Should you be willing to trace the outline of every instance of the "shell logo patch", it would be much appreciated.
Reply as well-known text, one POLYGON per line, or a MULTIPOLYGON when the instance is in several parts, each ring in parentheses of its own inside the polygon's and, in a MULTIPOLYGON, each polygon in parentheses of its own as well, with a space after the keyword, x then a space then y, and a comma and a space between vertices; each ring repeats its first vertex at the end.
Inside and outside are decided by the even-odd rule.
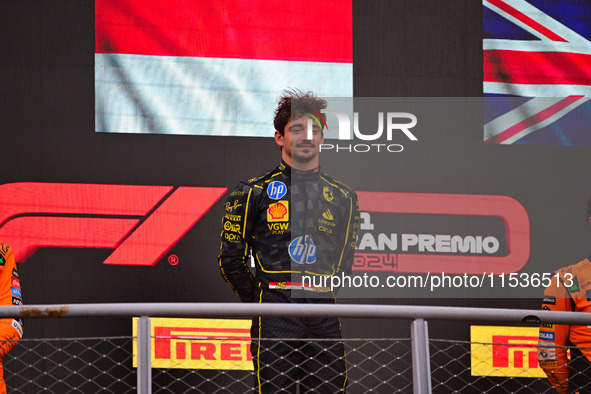
POLYGON ((279 201, 279 202, 269 205, 267 212, 267 222, 281 222, 289 220, 289 201, 279 201))

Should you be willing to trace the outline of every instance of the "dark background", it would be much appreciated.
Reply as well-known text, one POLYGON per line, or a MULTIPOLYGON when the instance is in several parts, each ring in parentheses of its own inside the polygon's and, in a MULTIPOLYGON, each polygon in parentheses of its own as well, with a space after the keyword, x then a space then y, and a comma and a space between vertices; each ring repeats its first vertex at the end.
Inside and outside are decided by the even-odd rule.
MULTIPOLYGON (((0 185, 14 181, 232 187, 240 180, 274 167, 280 159, 273 139, 261 138, 112 134, 94 132, 94 2, 85 0, 20 0, 0 3, 0 115, 2 120, 0 185)), ((518 200, 527 209, 531 224, 531 256, 526 269, 540 264, 554 269, 577 262, 586 256, 589 233, 584 220, 585 201, 589 191, 588 148, 483 145, 481 129, 453 133, 455 119, 441 119, 441 134, 433 134, 431 139, 387 160, 388 181, 380 190, 434 193, 464 193, 508 195, 518 200)), ((354 95, 359 96, 405 97, 478 97, 482 95, 482 3, 471 0, 354 0, 354 95)), ((101 264, 112 250, 42 248, 19 267, 26 304, 56 304, 108 302, 233 302, 238 300, 219 274, 217 259, 222 203, 221 199, 169 253, 179 256, 179 265, 169 266, 166 257, 153 267, 120 267, 101 264)), ((27 338, 105 335, 128 335, 131 331, 131 319, 29 319, 26 323, 27 338)), ((473 299, 362 299, 349 302, 525 308, 539 308, 539 299, 473 299)), ((409 336, 409 322, 352 320, 344 323, 345 336, 409 336)), ((468 323, 431 322, 433 337, 469 339, 468 323)), ((367 179, 347 181, 354 188, 368 190, 367 179)))

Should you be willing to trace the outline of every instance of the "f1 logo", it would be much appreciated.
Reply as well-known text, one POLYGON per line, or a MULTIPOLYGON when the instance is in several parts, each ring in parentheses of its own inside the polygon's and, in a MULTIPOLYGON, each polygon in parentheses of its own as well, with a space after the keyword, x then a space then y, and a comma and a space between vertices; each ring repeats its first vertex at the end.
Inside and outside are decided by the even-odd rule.
POLYGON ((46 183, 12 183, 0 186, 0 240, 13 247, 16 261, 22 263, 41 247, 111 248, 116 250, 104 261, 104 264, 154 266, 225 192, 227 188, 125 185, 46 183))

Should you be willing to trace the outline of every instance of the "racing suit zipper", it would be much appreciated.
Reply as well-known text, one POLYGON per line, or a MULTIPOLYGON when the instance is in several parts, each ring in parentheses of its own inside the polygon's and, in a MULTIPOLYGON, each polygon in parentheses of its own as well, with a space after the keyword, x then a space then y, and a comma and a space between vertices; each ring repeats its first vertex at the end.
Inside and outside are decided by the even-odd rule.
MULTIPOLYGON (((306 244, 305 257, 306 255, 304 262, 307 262, 308 256, 310 252, 312 242, 312 230, 310 229, 308 224, 310 207, 310 195, 309 184, 310 180, 304 180, 305 202, 305 215, 304 228, 304 232, 303 236, 305 241, 307 240, 306 244)), ((306 270, 306 264, 304 264, 302 268, 303 268, 302 274, 305 274, 306 270)))

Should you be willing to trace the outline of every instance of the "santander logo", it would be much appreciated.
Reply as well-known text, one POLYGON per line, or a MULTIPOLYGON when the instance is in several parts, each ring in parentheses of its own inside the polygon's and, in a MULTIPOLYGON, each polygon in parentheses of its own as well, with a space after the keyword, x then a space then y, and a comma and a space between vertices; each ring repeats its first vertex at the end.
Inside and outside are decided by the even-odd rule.
POLYGON ((22 263, 41 247, 112 248, 113 252, 103 264, 153 266, 177 243, 226 191, 226 188, 206 187, 186 187, 130 185, 48 183, 12 183, 0 185, 0 239, 13 247, 16 261, 22 263))

